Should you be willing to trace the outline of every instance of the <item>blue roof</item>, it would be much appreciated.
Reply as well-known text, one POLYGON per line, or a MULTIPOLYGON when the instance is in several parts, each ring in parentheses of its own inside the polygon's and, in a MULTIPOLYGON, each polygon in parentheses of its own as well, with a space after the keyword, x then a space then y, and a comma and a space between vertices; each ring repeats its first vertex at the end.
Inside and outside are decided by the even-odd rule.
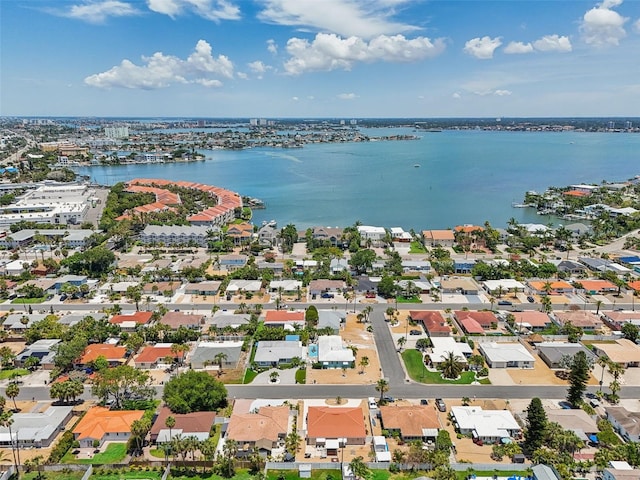
POLYGON ((300 341, 300 336, 298 335, 286 335, 285 337, 285 341, 300 341))
POLYGON ((619 259, 621 262, 630 264, 633 263, 640 263, 640 256, 630 256, 626 257, 620 257, 619 259))

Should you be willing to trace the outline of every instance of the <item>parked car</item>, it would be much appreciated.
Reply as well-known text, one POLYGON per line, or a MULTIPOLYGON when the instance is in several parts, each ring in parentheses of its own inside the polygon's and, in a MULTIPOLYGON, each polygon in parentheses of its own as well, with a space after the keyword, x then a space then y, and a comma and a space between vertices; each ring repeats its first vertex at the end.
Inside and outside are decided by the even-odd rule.
POLYGON ((435 400, 436 406, 440 412, 446 412, 446 405, 443 399, 441 398, 436 398, 435 400))
POLYGON ((505 306, 511 306, 512 304, 512 302, 506 300, 502 300, 498 302, 498 305, 505 306))
POLYGON ((376 293, 374 292, 366 292, 365 295, 366 298, 374 298, 376 297, 376 293))
POLYGON ((428 405, 428 400, 426 399, 421 399, 420 401, 420 405, 428 405))
POLYGON ((330 298, 334 298, 334 294, 332 293, 326 292, 321 294, 321 298, 330 299, 330 298))
POLYGON ((419 330, 410 330, 410 335, 420 335, 423 333, 419 330))
POLYGON ((531 296, 527 296, 527 301, 530 303, 534 303, 535 299, 531 296))
POLYGON ((62 294, 60 297, 60 301, 65 301, 67 299, 67 295, 66 294, 62 294))
POLYGON ((384 402, 390 403, 394 402, 394 398, 391 396, 386 395, 382 397, 384 402))

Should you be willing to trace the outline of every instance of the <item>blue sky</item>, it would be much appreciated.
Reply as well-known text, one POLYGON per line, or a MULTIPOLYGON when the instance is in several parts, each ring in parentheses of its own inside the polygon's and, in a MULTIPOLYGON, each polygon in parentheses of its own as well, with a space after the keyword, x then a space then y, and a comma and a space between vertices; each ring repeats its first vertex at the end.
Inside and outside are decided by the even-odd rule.
POLYGON ((640 1, 606 0, 599 2, 574 0, 142 0, 3 0, 0 4, 0 115, 252 117, 476 117, 545 116, 638 116, 640 108, 640 1))

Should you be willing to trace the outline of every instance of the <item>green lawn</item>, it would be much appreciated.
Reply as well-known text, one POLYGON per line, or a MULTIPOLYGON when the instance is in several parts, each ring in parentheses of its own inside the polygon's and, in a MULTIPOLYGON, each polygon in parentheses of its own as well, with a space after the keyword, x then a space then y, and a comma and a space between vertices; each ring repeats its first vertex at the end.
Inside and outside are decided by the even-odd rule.
POLYGON ((46 296, 45 297, 25 298, 17 298, 11 301, 12 304, 37 304, 42 303, 47 299, 46 296))
POLYGON ((422 243, 417 241, 412 241, 410 246, 410 250, 409 253, 411 254, 415 254, 426 253, 426 249, 422 243))
POLYGON ((251 383, 258 374, 258 372, 256 372, 250 369, 246 369, 242 384, 247 384, 251 383))
POLYGON ((30 374, 29 370, 21 368, 12 368, 10 369, 4 369, 0 370, 0 380, 10 379, 11 377, 15 375, 22 376, 30 374))
MULTIPOLYGON (((471 384, 475 379, 474 373, 470 371, 463 372, 458 380, 450 380, 442 378, 440 372, 433 372, 426 369, 423 364, 421 351, 412 349, 402 351, 402 357, 409 375, 414 381, 429 384, 471 384)), ((478 380, 482 384, 489 384, 490 382, 488 378, 478 380)))
MULTIPOLYGON (((190 467, 184 470, 177 468, 172 468, 169 480, 225 480, 224 478, 212 473, 209 470, 205 473, 201 473, 200 470, 196 473, 190 467)), ((254 477, 245 469, 236 469, 236 475, 229 480, 252 480, 254 477)), ((297 470, 295 470, 296 474, 297 479, 297 470)))
POLYGON ((421 303, 421 300, 419 296, 409 297, 409 298, 402 296, 398 296, 397 299, 397 303, 402 303, 400 304, 409 303, 421 303))
MULTIPOLYGON (((46 480, 80 480, 85 472, 83 471, 75 471, 57 472, 49 471, 43 472, 42 478, 46 480)), ((28 473, 23 474, 19 477, 23 480, 36 480, 39 474, 35 471, 28 473)))
POLYGON ((156 471, 130 471, 126 472, 117 470, 111 470, 103 472, 98 469, 94 471, 90 478, 92 480, 119 480, 123 479, 130 480, 160 480, 162 476, 163 471, 160 472, 156 471))
POLYGON ((295 376, 296 383, 301 384, 305 384, 306 382, 306 368, 301 368, 296 371, 295 376))
POLYGON ((68 451, 64 456, 61 463, 94 464, 92 465, 115 464, 120 463, 126 456, 126 443, 110 443, 104 452, 96 454, 90 459, 77 459, 75 455, 73 455, 72 450, 68 451))
MULTIPOLYGON (((332 480, 330 479, 338 480, 342 478, 340 470, 317 470, 315 469, 311 471, 311 478, 314 480, 332 480)), ((280 475, 283 473, 285 480, 299 480, 298 470, 269 470, 267 476, 267 480, 277 480, 280 475)), ((384 478, 379 480, 385 480, 384 478)))

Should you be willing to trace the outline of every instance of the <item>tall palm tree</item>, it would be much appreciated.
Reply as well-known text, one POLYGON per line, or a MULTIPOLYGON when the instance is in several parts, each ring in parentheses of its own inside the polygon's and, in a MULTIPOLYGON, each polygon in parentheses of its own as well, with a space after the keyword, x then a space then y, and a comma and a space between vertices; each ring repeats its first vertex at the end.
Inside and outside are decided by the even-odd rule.
POLYGON ((398 338, 397 343, 400 351, 403 347, 405 345, 407 341, 406 337, 402 336, 403 337, 398 338))
POLYGON ((449 379, 454 379, 459 377, 462 372, 464 367, 459 356, 456 355, 453 351, 445 352, 445 357, 438 367, 442 373, 443 377, 449 379))
POLYGON ((171 440, 172 436, 172 428, 176 426, 176 421, 175 417, 171 416, 168 416, 165 420, 165 425, 169 430, 169 440, 171 440))
POLYGON ((226 353, 222 352, 218 352, 214 357, 215 360, 218 364, 220 372, 222 372, 222 366, 223 362, 227 360, 228 357, 226 353))
POLYGON ((352 473, 356 479, 365 478, 369 475, 369 469, 364 462, 362 455, 357 457, 353 458, 351 462, 349 463, 349 467, 352 473))
POLYGON ((18 468, 20 464, 19 450, 19 446, 17 440, 14 445, 14 439, 11 426, 14 422, 12 417, 13 413, 10 411, 5 411, 0 414, 0 426, 8 428, 11 447, 16 472, 19 472, 18 468))
POLYGON ((602 392, 603 380, 605 369, 609 364, 610 363, 608 358, 604 355, 603 355, 599 357, 598 358, 596 362, 601 368, 602 369, 601 374, 601 378, 599 384, 599 391, 602 392))
POLYGON ((384 394, 388 391, 389 391, 389 385, 386 379, 379 379, 377 382, 375 387, 376 391, 380 392, 380 402, 382 402, 384 394))
POLYGON ((360 360, 359 365, 361 368, 361 373, 364 373, 365 369, 369 364, 369 357, 367 356, 362 356, 360 360))

